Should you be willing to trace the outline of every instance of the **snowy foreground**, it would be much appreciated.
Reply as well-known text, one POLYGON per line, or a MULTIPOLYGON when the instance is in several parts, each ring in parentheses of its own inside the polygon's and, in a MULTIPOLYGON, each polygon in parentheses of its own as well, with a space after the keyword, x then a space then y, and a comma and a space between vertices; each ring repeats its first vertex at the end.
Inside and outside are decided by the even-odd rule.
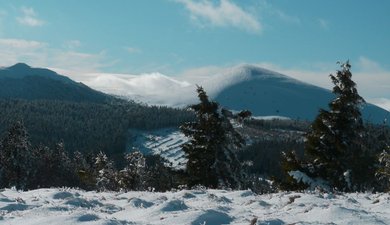
POLYGON ((68 189, 44 189, 22 192, 9 189, 0 191, 0 224, 12 224, 31 225, 54 224, 117 225, 132 224, 136 225, 153 224, 161 224, 172 225, 181 224, 198 225, 243 224, 247 225, 254 224, 270 225, 297 224, 390 224, 390 194, 378 194, 358 193, 337 195, 318 193, 297 193, 297 192, 256 195, 250 191, 196 190, 161 193, 139 192, 118 193, 110 192, 99 193, 68 189))

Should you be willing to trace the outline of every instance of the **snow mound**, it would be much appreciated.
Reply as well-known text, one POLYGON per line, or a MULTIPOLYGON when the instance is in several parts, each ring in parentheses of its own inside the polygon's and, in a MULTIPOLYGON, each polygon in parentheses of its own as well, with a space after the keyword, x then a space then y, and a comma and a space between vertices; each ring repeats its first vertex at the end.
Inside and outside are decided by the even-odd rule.
POLYGON ((132 205, 137 208, 148 208, 154 205, 152 202, 149 202, 139 198, 134 198, 129 201, 131 205, 132 205))
POLYGON ((182 211, 188 209, 188 206, 181 200, 173 200, 166 203, 161 210, 161 211, 165 212, 174 211, 182 211))
POLYGON ((229 224, 233 221, 233 218, 228 215, 228 214, 214 210, 207 210, 201 215, 192 222, 191 225, 208 224, 218 225, 229 224))
POLYGON ((72 198, 75 196, 72 193, 65 191, 61 192, 59 192, 53 195, 53 199, 63 199, 72 198))

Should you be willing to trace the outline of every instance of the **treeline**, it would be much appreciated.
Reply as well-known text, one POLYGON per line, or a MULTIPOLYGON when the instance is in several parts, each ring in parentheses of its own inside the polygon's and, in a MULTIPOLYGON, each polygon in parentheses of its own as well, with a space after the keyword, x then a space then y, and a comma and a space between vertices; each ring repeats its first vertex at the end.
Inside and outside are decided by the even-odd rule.
MULTIPOLYGON (((48 109, 45 101, 34 101, 46 107, 38 107, 27 102, 14 100, 3 103, 8 112, 7 116, 15 112, 28 122, 29 114, 36 114, 37 118, 50 120, 53 111, 56 119, 61 115, 66 118, 59 123, 52 123, 58 127, 50 127, 46 132, 59 138, 65 134, 55 130, 63 127, 77 133, 80 141, 74 150, 66 151, 69 141, 58 139, 55 145, 31 144, 24 123, 18 122, 7 131, 0 142, 0 186, 22 189, 30 189, 40 187, 63 186, 78 187, 88 190, 157 190, 162 191, 184 185, 189 188, 201 186, 208 188, 249 189, 259 193, 281 190, 319 189, 323 191, 390 191, 390 130, 387 124, 379 125, 364 124, 359 108, 365 101, 358 94, 355 83, 351 79, 350 65, 347 61, 337 73, 330 76, 334 85, 333 93, 337 96, 329 104, 329 109, 320 109, 317 118, 308 126, 307 122, 287 121, 249 121, 250 112, 244 111, 235 115, 222 107, 216 102, 210 100, 202 87, 196 88, 200 103, 189 106, 193 113, 172 109, 137 105, 129 108, 129 103, 119 102, 104 105, 65 103, 58 104, 59 109, 48 109), (126 154, 119 151, 111 155, 102 151, 96 143, 90 153, 76 151, 84 143, 100 138, 104 141, 112 140, 108 143, 120 143, 120 131, 116 137, 115 129, 126 131, 128 127, 141 128, 156 128, 163 126, 181 124, 180 130, 190 139, 181 146, 188 160, 184 171, 174 171, 166 167, 166 162, 158 156, 144 156, 138 151, 126 154), (245 135, 250 134, 257 137, 249 148, 245 142, 245 135), (244 121, 246 133, 237 131, 236 126, 238 121, 244 121), (94 134, 95 128, 97 133, 90 140, 88 135, 94 134), (62 104, 68 104, 66 108, 61 111, 62 104), (76 127, 70 127, 65 123, 71 123, 76 127), (271 183, 264 178, 273 179, 271 183), (100 119, 94 121, 94 116, 100 119)), ((108 149, 108 153, 113 153, 113 149, 108 149)))
POLYGON ((169 190, 173 187, 179 185, 174 183, 180 174, 165 166, 166 162, 160 156, 144 156, 138 151, 122 155, 123 166, 119 167, 103 152, 85 154, 78 151, 71 153, 66 151, 63 143, 59 143, 52 147, 41 145, 32 145, 27 131, 22 122, 16 122, 8 130, 0 142, 0 188, 7 188, 14 187, 20 190, 26 190, 39 188, 58 187, 75 187, 87 190, 96 190, 103 191, 108 190, 117 191, 122 190, 126 191, 133 190, 149 190, 164 191, 169 190))
POLYGON ((106 104, 92 103, 79 103, 63 101, 45 100, 35 100, 31 101, 12 99, 0 99, 0 134, 5 132, 15 121, 23 121, 27 129, 31 135, 31 142, 35 145, 42 144, 52 147, 57 143, 61 142, 65 143, 67 150, 71 152, 77 151, 84 152, 97 152, 102 151, 109 155, 121 155, 126 149, 126 144, 131 144, 127 138, 128 136, 129 128, 148 129, 177 126, 182 122, 192 120, 193 116, 190 112, 166 107, 148 106, 122 100, 116 100, 106 104))

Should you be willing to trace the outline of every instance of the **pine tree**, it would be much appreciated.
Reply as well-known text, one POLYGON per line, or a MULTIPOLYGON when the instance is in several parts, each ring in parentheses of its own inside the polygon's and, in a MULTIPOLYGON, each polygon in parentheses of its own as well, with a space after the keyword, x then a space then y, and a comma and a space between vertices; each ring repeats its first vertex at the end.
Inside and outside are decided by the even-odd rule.
POLYGON ((145 159, 146 165, 146 169, 145 182, 148 189, 152 188, 153 190, 162 192, 171 190, 173 188, 178 186, 178 184, 175 186, 174 182, 179 180, 176 175, 172 170, 172 169, 167 166, 170 163, 159 155, 146 155, 145 159))
POLYGON ((36 161, 33 156, 32 149, 31 145, 29 141, 29 136, 23 122, 19 121, 11 126, 1 144, 0 155, 0 183, 2 187, 10 187, 14 186, 18 189, 26 189, 31 188, 32 183, 36 173, 34 163, 35 165, 36 161))
POLYGON ((243 146, 244 142, 242 138, 233 128, 229 120, 221 112, 218 103, 209 100, 207 95, 202 87, 198 87, 197 90, 200 103, 189 107, 196 113, 196 121, 192 122, 187 122, 180 127, 182 132, 191 140, 182 146, 187 156, 188 160, 186 169, 188 174, 188 185, 192 186, 200 184, 212 188, 222 187, 239 188, 242 182, 241 167, 236 155, 236 151, 243 146))
POLYGON ((381 189, 386 191, 390 191, 390 146, 386 146, 388 147, 379 155, 378 159, 379 163, 379 167, 376 173, 376 175, 378 179, 382 185, 381 189))
POLYGON ((126 167, 122 170, 120 171, 119 176, 119 184, 122 189, 127 190, 144 190, 145 188, 144 183, 145 185, 145 177, 146 169, 145 158, 141 152, 137 151, 132 152, 125 155, 126 163, 126 167))
POLYGON ((112 190, 114 191, 118 189, 117 178, 117 173, 112 161, 108 159, 107 155, 103 152, 99 152, 96 157, 95 165, 96 185, 97 189, 100 191, 112 190))
POLYGON ((74 166, 69 156, 65 150, 63 141, 55 145, 54 149, 42 145, 37 147, 34 152, 36 156, 35 157, 38 161, 37 170, 39 175, 37 178, 37 187, 56 187, 71 186, 75 186, 76 174, 74 170, 74 166))
POLYGON ((372 174, 370 155, 363 144, 364 130, 363 121, 361 117, 360 107, 365 101, 357 92, 356 85, 352 80, 351 67, 348 61, 341 65, 341 70, 337 71, 336 75, 329 75, 334 85, 333 92, 337 97, 329 103, 329 110, 321 109, 319 113, 306 136, 305 151, 306 157, 312 162, 308 164, 312 176, 321 178, 329 182, 330 186, 340 190, 349 191, 361 189, 365 187, 365 179, 369 179, 372 174))
POLYGON ((78 187, 82 188, 86 190, 94 190, 96 187, 96 179, 94 173, 94 169, 95 157, 92 152, 86 156, 82 153, 78 151, 75 151, 73 155, 72 162, 74 166, 74 172, 76 176, 76 182, 78 186, 78 187))

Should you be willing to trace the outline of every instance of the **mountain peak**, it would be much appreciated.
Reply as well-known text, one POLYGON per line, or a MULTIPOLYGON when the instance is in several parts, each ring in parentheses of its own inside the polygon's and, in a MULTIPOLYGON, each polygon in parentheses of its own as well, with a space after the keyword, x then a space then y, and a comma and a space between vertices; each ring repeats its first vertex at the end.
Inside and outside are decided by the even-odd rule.
POLYGON ((95 91, 84 85, 76 82, 65 76, 60 75, 53 71, 48 69, 31 67, 24 63, 18 63, 12 66, 3 68, 0 69, 0 99, 5 98, 14 98, 32 100, 42 99, 49 100, 61 100, 77 102, 90 102, 99 103, 112 99, 105 94, 95 91))
POLYGON ((10 70, 22 70, 31 69, 31 67, 25 63, 17 63, 14 65, 7 68, 10 70))
POLYGON ((242 64, 233 68, 233 73, 237 75, 236 76, 239 74, 246 76, 250 78, 270 77, 287 78, 287 76, 281 74, 274 71, 269 70, 259 66, 260 65, 248 64, 242 64))
POLYGON ((9 67, 5 67, 1 69, 0 70, 0 77, 4 78, 6 77, 10 78, 19 79, 24 78, 28 76, 37 76, 49 78, 57 80, 60 80, 68 82, 70 81, 70 79, 64 76, 62 76, 51 70, 43 68, 38 68, 32 67, 25 63, 17 63, 9 67))

